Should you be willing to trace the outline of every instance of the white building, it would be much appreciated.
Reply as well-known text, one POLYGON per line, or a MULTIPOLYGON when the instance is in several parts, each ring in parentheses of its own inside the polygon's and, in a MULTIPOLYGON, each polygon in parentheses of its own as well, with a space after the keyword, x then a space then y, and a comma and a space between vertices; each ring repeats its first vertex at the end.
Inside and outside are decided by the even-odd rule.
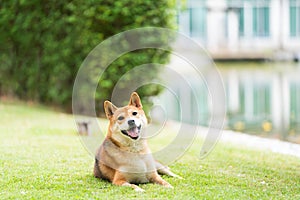
POLYGON ((179 30, 204 45, 214 58, 241 58, 266 58, 289 59, 300 53, 300 0, 187 0, 186 5, 180 5, 178 18, 179 30))

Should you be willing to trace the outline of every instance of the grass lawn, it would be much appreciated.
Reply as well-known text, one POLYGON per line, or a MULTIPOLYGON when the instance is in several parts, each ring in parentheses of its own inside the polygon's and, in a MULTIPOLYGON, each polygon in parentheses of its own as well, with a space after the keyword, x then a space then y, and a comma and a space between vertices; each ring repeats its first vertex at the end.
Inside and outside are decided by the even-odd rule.
MULTIPOLYGON (((34 106, 21 103, 7 103, 0 103, 0 164, 1 170, 0 199, 7 199, 300 199, 300 159, 295 157, 248 149, 228 144, 218 143, 213 152, 206 158, 202 160, 198 159, 199 149, 200 144, 197 140, 185 155, 175 163, 170 166, 173 171, 186 179, 180 180, 174 178, 164 177, 167 181, 173 185, 174 189, 166 189, 158 185, 150 184, 144 184, 139 186, 147 191, 143 193, 137 193, 130 188, 114 186, 107 182, 96 179, 92 176, 94 158, 86 150, 76 132, 73 116, 52 111, 40 106, 34 106)), ((163 138, 166 142, 169 138, 163 138)))

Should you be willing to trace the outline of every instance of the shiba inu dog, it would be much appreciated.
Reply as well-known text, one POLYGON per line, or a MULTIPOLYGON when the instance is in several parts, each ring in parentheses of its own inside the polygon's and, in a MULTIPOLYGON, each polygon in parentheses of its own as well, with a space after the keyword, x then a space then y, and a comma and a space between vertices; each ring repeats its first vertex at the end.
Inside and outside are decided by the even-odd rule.
POLYGON ((143 112, 141 101, 137 93, 132 93, 128 106, 118 108, 109 101, 104 101, 104 109, 109 122, 108 132, 106 137, 96 154, 94 168, 94 176, 98 178, 105 179, 119 186, 128 186, 138 191, 145 191, 135 184, 152 182, 156 183, 168 188, 172 188, 173 187, 158 174, 170 175, 168 176, 182 178, 169 170, 169 169, 153 159, 151 152, 147 144, 147 140, 142 137, 142 131, 147 124, 147 120, 144 111, 143 112))

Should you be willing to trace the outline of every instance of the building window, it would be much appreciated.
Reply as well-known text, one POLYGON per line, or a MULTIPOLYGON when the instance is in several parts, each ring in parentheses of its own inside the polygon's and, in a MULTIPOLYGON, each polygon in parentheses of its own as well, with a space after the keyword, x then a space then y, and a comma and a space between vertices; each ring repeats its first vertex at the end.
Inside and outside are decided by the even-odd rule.
POLYGON ((300 36, 300 2, 296 0, 290 0, 290 36, 292 37, 296 37, 300 36))
POLYGON ((227 0, 227 4, 229 8, 234 8, 237 12, 239 20, 239 36, 242 37, 266 37, 270 36, 270 0, 227 0))
POLYGON ((206 36, 206 9, 203 7, 198 7, 194 8, 189 8, 190 18, 190 33, 191 37, 200 38, 205 38, 206 36))
POLYGON ((264 37, 269 36, 270 32, 269 27, 269 7, 254 7, 253 10, 253 36, 264 37))
MULTIPOLYGON (((242 37, 245 35, 245 30, 244 26, 245 22, 244 14, 245 16, 244 9, 244 1, 242 0, 227 0, 227 4, 228 8, 233 9, 237 12, 238 18, 238 24, 239 36, 242 37)), ((228 21, 228 18, 227 19, 228 21)))
POLYGON ((244 36, 244 8, 240 8, 238 13, 239 23, 239 36, 244 36))

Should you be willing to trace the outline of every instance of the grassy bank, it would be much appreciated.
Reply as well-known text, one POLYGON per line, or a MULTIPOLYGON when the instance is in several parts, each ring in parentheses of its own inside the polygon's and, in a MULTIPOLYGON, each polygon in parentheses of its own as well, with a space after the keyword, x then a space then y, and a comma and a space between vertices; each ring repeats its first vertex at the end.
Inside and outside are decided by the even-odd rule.
POLYGON ((207 158, 202 160, 198 160, 199 148, 197 140, 189 151, 179 160, 170 166, 174 172, 182 176, 182 180, 167 177, 163 177, 174 186, 173 190, 164 188, 158 185, 148 184, 140 185, 147 192, 138 194, 129 188, 114 186, 107 182, 96 179, 92 176, 93 163, 94 159, 84 148, 80 139, 76 134, 73 116, 51 111, 41 106, 34 106, 21 103, 0 103, 0 158, 1 174, 0 195, 1 199, 126 199, 134 198, 141 199, 247 199, 300 199, 300 158, 266 152, 251 150, 219 143, 214 150, 207 158))

